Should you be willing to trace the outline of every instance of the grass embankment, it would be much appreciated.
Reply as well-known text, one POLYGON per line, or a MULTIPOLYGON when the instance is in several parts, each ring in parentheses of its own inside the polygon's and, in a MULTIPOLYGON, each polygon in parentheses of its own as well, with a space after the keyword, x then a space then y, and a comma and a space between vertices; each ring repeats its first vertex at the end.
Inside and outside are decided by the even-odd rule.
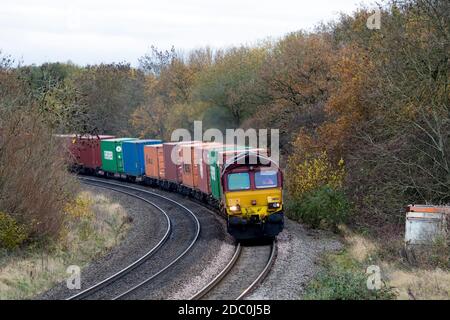
POLYGON ((85 191, 78 193, 76 201, 66 208, 68 218, 59 240, 50 243, 33 245, 10 251, 0 251, 0 299, 19 299, 30 298, 48 289, 69 276, 66 272, 68 266, 78 264, 81 268, 119 243, 125 234, 129 226, 129 219, 125 210, 119 204, 104 196, 85 191))
POLYGON ((310 282, 303 299, 346 299, 350 300, 369 299, 450 299, 450 249, 444 241, 423 249, 419 254, 417 250, 415 260, 408 259, 403 248, 403 242, 401 238, 394 240, 376 242, 368 236, 355 233, 346 228, 340 227, 346 249, 336 254, 327 254, 321 259, 322 271, 310 282), (366 271, 369 266, 377 266, 381 269, 381 290, 369 290, 367 286, 368 275, 366 271))

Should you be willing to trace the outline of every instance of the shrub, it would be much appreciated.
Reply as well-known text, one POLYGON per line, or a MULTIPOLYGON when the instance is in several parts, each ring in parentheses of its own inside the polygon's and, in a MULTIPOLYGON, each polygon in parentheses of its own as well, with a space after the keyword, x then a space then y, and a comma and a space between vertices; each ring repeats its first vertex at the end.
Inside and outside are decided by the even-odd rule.
POLYGON ((79 196, 78 196, 73 200, 67 203, 64 210, 69 216, 71 218, 81 219, 82 218, 88 218, 92 217, 93 214, 91 210, 91 207, 93 203, 92 199, 82 195, 81 195, 79 196))
POLYGON ((351 207, 344 193, 340 190, 336 190, 328 186, 323 186, 316 190, 307 193, 300 197, 291 199, 288 203, 287 209, 287 213, 290 217, 308 224, 314 228, 322 227, 326 228, 328 227, 335 228, 340 223, 345 222, 351 213, 351 207))
POLYGON ((425 269, 433 269, 437 268, 445 270, 450 270, 450 240, 446 237, 440 237, 436 238, 431 244, 423 245, 418 245, 405 249, 406 258, 411 265, 425 269))
POLYGON ((369 290, 367 287, 367 277, 364 266, 353 259, 344 254, 332 255, 325 259, 324 268, 309 284, 306 289, 305 294, 303 298, 309 300, 358 300, 391 299, 395 298, 395 294, 392 288, 388 287, 384 284, 379 290, 369 290))
POLYGON ((311 154, 302 154, 300 148, 298 152, 294 152, 294 154, 289 157, 288 164, 287 188, 290 195, 295 198, 299 198, 326 185, 335 189, 341 188, 345 174, 344 161, 341 159, 335 167, 330 161, 326 152, 325 151, 316 156, 311 154))
POLYGON ((25 229, 21 226, 9 215, 0 211, 0 248, 13 249, 21 244, 27 237, 25 229))
POLYGON ((33 240, 58 237, 65 218, 64 208, 74 197, 77 184, 75 178, 67 171, 67 159, 61 143, 52 135, 52 131, 41 114, 32 107, 15 107, 13 111, 0 106, 0 210, 7 213, 16 221, 25 227, 29 236, 33 240))

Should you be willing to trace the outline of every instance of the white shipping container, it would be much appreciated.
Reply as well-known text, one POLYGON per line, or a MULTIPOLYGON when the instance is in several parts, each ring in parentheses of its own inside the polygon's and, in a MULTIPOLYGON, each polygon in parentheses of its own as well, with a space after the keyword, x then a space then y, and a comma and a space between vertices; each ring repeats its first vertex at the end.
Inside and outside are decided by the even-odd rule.
POLYGON ((412 245, 421 244, 431 244, 436 238, 440 237, 444 237, 446 232, 446 224, 445 213, 431 212, 408 212, 406 218, 406 224, 405 241, 407 245, 412 244, 412 245))

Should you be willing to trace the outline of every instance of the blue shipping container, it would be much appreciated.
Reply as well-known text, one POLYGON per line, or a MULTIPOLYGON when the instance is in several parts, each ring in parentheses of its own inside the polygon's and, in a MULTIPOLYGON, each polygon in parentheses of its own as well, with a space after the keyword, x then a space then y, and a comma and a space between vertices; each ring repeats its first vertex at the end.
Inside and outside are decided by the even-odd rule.
POLYGON ((163 142, 160 140, 136 140, 132 141, 127 141, 122 143, 123 155, 124 169, 124 173, 131 176, 140 176, 144 175, 145 171, 145 167, 144 146, 147 145, 160 144, 163 142))

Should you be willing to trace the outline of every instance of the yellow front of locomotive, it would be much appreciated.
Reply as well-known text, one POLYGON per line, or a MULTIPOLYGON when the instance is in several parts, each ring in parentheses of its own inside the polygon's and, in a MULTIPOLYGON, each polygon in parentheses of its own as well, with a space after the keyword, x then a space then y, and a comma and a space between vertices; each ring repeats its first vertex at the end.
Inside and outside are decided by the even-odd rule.
POLYGON ((228 222, 228 232, 238 239, 245 239, 265 237, 275 237, 278 233, 282 231, 284 224, 282 188, 283 186, 283 179, 281 170, 276 166, 250 165, 237 165, 226 168, 222 177, 223 191, 223 200, 228 222))

